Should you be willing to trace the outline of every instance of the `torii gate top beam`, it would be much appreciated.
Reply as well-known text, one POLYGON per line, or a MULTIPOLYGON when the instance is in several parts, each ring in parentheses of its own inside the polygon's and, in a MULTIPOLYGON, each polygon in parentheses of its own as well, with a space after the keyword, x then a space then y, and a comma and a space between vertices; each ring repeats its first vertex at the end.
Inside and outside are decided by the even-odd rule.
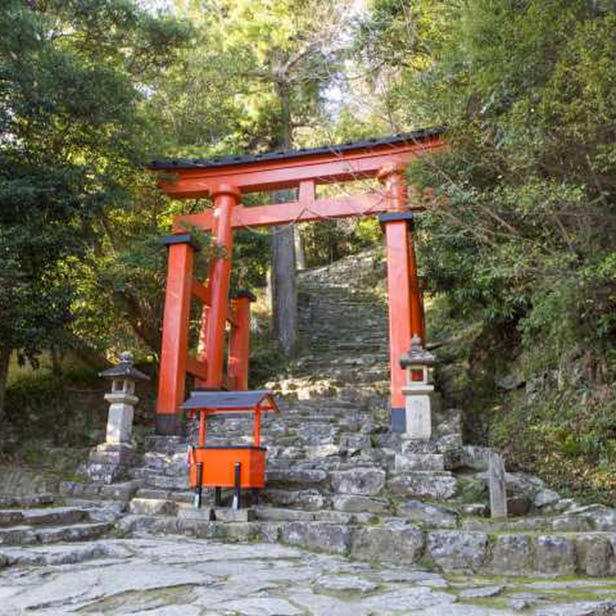
POLYGON ((244 193, 295 188, 305 181, 323 184, 374 178, 385 168, 403 168, 417 157, 443 147, 443 128, 431 128, 398 135, 382 139, 374 139, 334 146, 243 156, 233 156, 216 159, 172 159, 151 161, 149 170, 174 174, 174 179, 161 178, 160 187, 168 196, 176 198, 198 198, 212 196, 223 186, 229 186, 244 193))

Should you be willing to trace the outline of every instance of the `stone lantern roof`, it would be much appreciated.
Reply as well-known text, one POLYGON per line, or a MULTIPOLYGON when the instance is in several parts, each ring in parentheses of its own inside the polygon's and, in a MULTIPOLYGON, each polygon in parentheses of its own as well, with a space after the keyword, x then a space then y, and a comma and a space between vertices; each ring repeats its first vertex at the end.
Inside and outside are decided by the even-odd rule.
POLYGON ((423 348, 421 339, 417 335, 412 337, 410 350, 400 358, 400 364, 401 368, 406 368, 412 365, 423 365, 430 366, 435 364, 436 360, 436 356, 423 348))
POLYGON ((106 370, 99 373, 100 378, 101 377, 112 379, 125 378, 129 378, 138 381, 149 381, 150 377, 142 372, 133 367, 133 356, 131 352, 122 352, 120 355, 120 363, 106 370))

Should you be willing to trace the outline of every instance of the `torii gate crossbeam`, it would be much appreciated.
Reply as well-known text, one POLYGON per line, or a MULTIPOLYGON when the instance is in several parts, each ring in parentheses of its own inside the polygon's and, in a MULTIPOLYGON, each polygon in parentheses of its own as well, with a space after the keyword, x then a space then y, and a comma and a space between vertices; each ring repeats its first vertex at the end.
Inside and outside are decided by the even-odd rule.
POLYGON ((269 226, 336 218, 378 215, 386 236, 392 426, 395 431, 405 431, 404 372, 398 360, 409 347, 411 338, 418 334, 425 342, 425 327, 412 234, 413 211, 421 208, 410 205, 404 170, 413 159, 443 148, 442 129, 437 128, 336 146, 215 159, 178 159, 153 161, 148 168, 159 173, 159 186, 169 196, 175 198, 211 198, 214 207, 201 213, 175 217, 172 234, 165 240, 170 249, 163 328, 156 428, 159 434, 175 434, 180 430, 179 409, 185 398, 186 373, 195 375, 197 386, 206 389, 247 389, 249 315, 251 294, 244 292, 229 298, 232 239, 234 229, 269 226), (214 243, 223 249, 222 254, 213 258, 205 285, 193 279, 193 253, 196 248, 187 229, 196 227, 210 232, 214 243), (316 185, 376 178, 382 182, 382 189, 371 193, 334 199, 316 199, 316 185), (298 200, 286 203, 249 207, 240 204, 242 194, 298 188, 298 200), (188 323, 192 296, 203 302, 200 343, 196 358, 188 356, 188 323), (225 331, 228 324, 230 328, 226 373, 224 369, 225 331))

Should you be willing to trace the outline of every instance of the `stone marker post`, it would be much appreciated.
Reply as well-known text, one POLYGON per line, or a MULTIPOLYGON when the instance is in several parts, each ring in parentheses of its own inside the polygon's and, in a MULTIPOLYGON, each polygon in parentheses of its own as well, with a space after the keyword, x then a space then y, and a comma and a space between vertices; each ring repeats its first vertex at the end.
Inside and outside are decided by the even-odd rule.
POLYGON ((491 518, 506 518, 508 513, 507 508, 507 499, 505 470, 503 457, 495 451, 490 451, 488 455, 489 457, 489 466, 488 470, 491 518))
POLYGON ((120 363, 113 367, 100 373, 100 376, 111 380, 111 391, 105 395, 105 400, 110 403, 106 432, 106 440, 90 452, 87 468, 89 479, 108 484, 122 478, 134 457, 134 451, 132 443, 132 430, 134 407, 140 399, 135 395, 135 381, 148 381, 149 377, 133 367, 133 360, 131 352, 122 352, 120 356, 120 363))
POLYGON ((410 439, 429 440, 431 436, 431 401, 434 390, 431 377, 431 371, 436 359, 434 355, 423 348, 422 341, 418 336, 414 336, 411 342, 411 349, 400 358, 400 367, 407 369, 407 385, 401 389, 406 398, 405 409, 405 419, 406 426, 403 435, 410 439))

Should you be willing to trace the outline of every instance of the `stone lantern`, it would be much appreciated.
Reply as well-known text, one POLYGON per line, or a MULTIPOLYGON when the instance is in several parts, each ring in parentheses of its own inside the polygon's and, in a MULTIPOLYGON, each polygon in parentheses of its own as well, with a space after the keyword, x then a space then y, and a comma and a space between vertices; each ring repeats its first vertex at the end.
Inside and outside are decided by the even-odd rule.
POLYGON ((87 468, 87 474, 92 480, 110 483, 121 478, 134 458, 134 450, 132 444, 132 431, 134 408, 140 399, 135 395, 135 385, 137 381, 150 381, 149 377, 133 367, 133 358, 131 352, 122 352, 120 356, 120 363, 98 374, 111 381, 111 391, 104 396, 106 401, 110 403, 107 424, 105 442, 99 445, 91 451, 87 468))
POLYGON ((411 342, 411 349, 400 358, 400 366, 407 370, 407 385, 401 390, 406 399, 405 409, 406 423, 405 436, 410 439, 427 440, 431 438, 431 400, 434 390, 432 375, 433 368, 436 358, 433 354, 423 348, 422 341, 418 336, 414 336, 411 342))

